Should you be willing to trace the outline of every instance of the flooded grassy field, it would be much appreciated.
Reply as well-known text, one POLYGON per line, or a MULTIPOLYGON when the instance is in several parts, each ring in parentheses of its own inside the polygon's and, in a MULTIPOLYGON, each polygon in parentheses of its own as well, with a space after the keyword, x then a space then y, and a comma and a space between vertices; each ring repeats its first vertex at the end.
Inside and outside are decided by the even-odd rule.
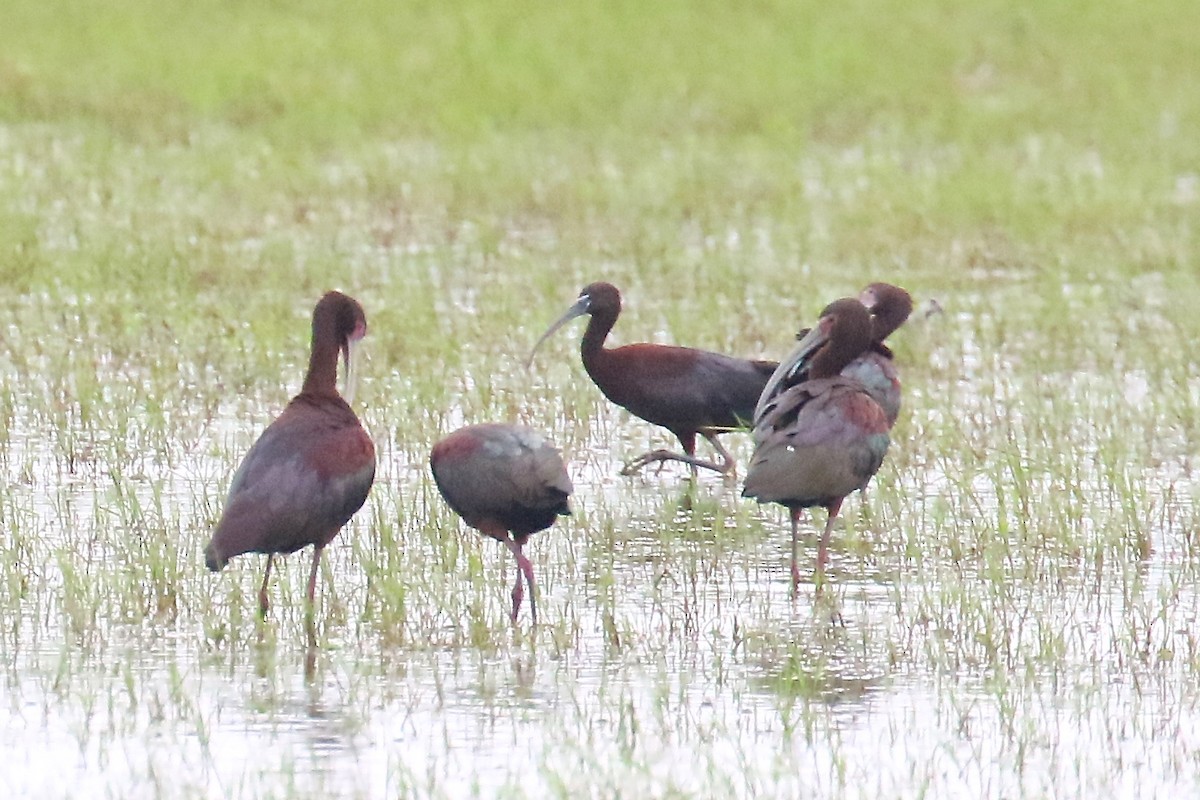
MULTIPOLYGON (((1200 340, 1198 96, 1194 4, 1164 2, 1154 14, 1117 2, 1015 12, 999 2, 951 12, 935 3, 809 9, 766 3, 755 16, 690 3, 520 10, 503 3, 440 9, 379 3, 350 14, 311 4, 226 8, 242 27, 219 26, 202 2, 176 20, 154 5, 124 0, 83 18, 61 3, 16 1, 0 26, 0 730, 0 796, 27 798, 360 797, 1181 797, 1200 790, 1200 478, 1200 386, 1192 343, 1200 340), (908 287, 919 310, 893 338, 905 400, 885 464, 865 494, 848 499, 831 548, 829 603, 815 603, 811 581, 789 596, 787 512, 742 499, 740 481, 667 468, 621 478, 621 464, 670 437, 604 401, 579 364, 577 321, 524 363, 537 337, 591 280, 611 280, 625 295, 615 340, 682 343, 747 357, 780 358, 826 303, 879 279, 908 287), (378 476, 368 502, 326 551, 318 593, 318 647, 305 647, 306 551, 279 562, 268 620, 256 617, 263 556, 243 556, 214 576, 202 554, 244 453, 302 383, 313 302, 330 287, 355 295, 368 314, 354 405, 378 447, 378 476), (468 528, 441 501, 427 466, 432 443, 466 422, 519 421, 546 432, 562 450, 575 485, 574 514, 529 542, 539 585, 539 624, 508 621, 511 554, 468 528)), ((807 514, 801 571, 809 580, 824 512, 807 514)), ((743 468, 752 452, 748 436, 723 437, 743 468)))

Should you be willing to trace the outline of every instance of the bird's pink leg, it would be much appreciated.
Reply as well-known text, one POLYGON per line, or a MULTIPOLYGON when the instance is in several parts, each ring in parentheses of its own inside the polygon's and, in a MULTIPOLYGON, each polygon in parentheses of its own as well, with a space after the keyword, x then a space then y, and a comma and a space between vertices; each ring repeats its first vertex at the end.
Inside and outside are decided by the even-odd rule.
POLYGON ((265 620, 269 609, 268 588, 268 582, 273 560, 274 554, 270 553, 268 556, 265 573, 260 589, 259 596, 260 616, 265 620))
POLYGON ((838 499, 827 507, 828 513, 827 522, 821 537, 819 544, 816 573, 817 587, 818 591, 823 587, 825 580, 825 568, 828 561, 828 548, 835 519, 840 509, 842 499, 838 499))
POLYGON ((803 510, 799 508, 794 508, 790 510, 791 524, 791 582, 793 599, 798 593, 798 586, 800 582, 800 574, 798 564, 798 546, 799 536, 798 527, 800 518, 803 510))
POLYGON ((522 575, 529 589, 532 621, 535 625, 537 621, 535 582, 532 565, 529 559, 523 554, 523 545, 512 538, 505 541, 515 558, 518 568, 517 578, 512 592, 513 606, 511 618, 515 623, 517 619, 519 610, 523 597, 522 575))
POLYGON ((511 593, 512 601, 512 610, 510 616, 512 621, 515 623, 518 617, 519 609, 523 600, 523 595, 524 591, 523 584, 523 576, 521 571, 518 566, 515 582, 511 593))
POLYGON ((307 635, 310 647, 315 647, 316 642, 315 621, 315 589, 320 559, 323 552, 323 546, 314 545, 314 555, 308 583, 307 598, 305 610, 307 635))
MULTIPOLYGON (((684 452, 688 458, 695 459, 695 437, 692 436, 682 440, 684 447, 684 452)), ((695 482, 698 478, 698 466, 694 463, 688 464, 691 481, 695 482)), ((660 462, 656 474, 660 473, 666 462, 660 462)))
POLYGON ((721 460, 719 471, 726 475, 734 471, 735 465, 734 459, 724 446, 720 442, 716 434, 709 431, 700 431, 701 434, 711 445, 715 449, 721 460))

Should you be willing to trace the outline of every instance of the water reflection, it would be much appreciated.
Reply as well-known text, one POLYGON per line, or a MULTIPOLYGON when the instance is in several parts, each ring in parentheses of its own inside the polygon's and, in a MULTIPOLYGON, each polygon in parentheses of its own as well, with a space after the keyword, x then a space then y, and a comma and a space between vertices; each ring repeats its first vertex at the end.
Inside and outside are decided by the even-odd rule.
POLYGON ((266 790, 281 781, 303 793, 318 791, 369 791, 380 776, 361 768, 373 745, 365 730, 364 709, 356 707, 335 668, 314 651, 306 649, 292 653, 259 653, 249 673, 235 668, 224 685, 208 701, 217 704, 216 724, 205 732, 205 750, 216 783, 226 790, 248 783, 266 790))

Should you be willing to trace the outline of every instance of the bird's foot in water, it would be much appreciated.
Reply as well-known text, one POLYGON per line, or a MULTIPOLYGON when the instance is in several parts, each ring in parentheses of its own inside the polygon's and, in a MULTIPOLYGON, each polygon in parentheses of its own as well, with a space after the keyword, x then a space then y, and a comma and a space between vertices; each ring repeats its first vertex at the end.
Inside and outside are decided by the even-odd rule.
POLYGON ((828 578, 822 574, 816 576, 816 587, 813 599, 813 608, 815 616, 819 618, 827 618, 832 625, 836 626, 845 627, 845 620, 842 614, 840 599, 828 585, 828 578))

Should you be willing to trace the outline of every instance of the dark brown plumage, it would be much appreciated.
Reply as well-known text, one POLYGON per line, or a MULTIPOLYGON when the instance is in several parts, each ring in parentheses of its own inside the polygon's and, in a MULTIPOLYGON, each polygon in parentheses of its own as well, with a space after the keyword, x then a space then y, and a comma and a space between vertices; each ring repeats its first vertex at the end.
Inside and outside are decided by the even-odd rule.
POLYGON ((758 397, 776 366, 775 362, 741 359, 693 348, 644 343, 606 349, 604 342, 619 316, 622 301, 618 289, 609 283, 597 282, 584 287, 577 302, 545 332, 532 351, 572 318, 587 314, 591 316, 581 342, 581 357, 587 373, 610 401, 648 422, 668 429, 680 440, 684 455, 660 448, 642 455, 627 464, 621 473, 629 474, 651 463, 672 460, 690 464, 694 475, 697 466, 726 474, 734 468, 734 460, 716 437, 722 432, 749 426, 758 397), (697 434, 708 440, 721 458, 720 464, 695 457, 697 434))
POLYGON ((317 572, 322 551, 365 501, 373 482, 376 449, 357 417, 335 387, 339 351, 349 366, 351 347, 366 334, 365 314, 356 300, 338 292, 328 292, 315 307, 312 325, 312 348, 309 368, 301 391, 253 445, 234 476, 222 517, 204 553, 208 569, 219 572, 232 557, 251 552, 267 553, 268 559, 259 597, 260 612, 265 616, 269 607, 267 589, 274 554, 287 554, 313 544, 314 552, 307 593, 309 640, 316 641, 312 617, 317 572))
POLYGON ((782 361, 776 375, 789 373, 797 359, 808 359, 807 379, 789 388, 761 405, 753 434, 757 445, 747 470, 743 495, 764 502, 775 502, 789 508, 791 519, 791 576, 793 591, 799 586, 798 551, 798 524, 802 508, 822 505, 829 516, 820 541, 817 562, 818 581, 824 573, 833 522, 846 495, 865 486, 881 465, 889 443, 889 424, 882 408, 866 391, 861 382, 840 373, 871 345, 871 321, 867 311, 857 299, 845 298, 831 303, 788 360, 782 361))
MULTIPOLYGON (((860 381, 871 396, 884 410, 890 425, 894 424, 899 414, 901 403, 901 387, 892 352, 884 341, 908 319, 913 307, 911 296, 904 289, 887 283, 875 282, 864 288, 858 298, 871 314, 871 342, 868 349, 840 370, 842 375, 860 381)), ((818 351, 810 347, 805 354, 795 349, 784 362, 790 365, 787 370, 777 372, 768 383, 757 404, 756 414, 760 414, 764 405, 791 387, 808 380, 812 357, 818 351)), ((797 335, 801 340, 809 331, 805 328, 797 335)))
POLYGON ((888 283, 876 282, 864 287, 858 298, 872 315, 872 346, 842 370, 841 375, 859 380, 871 396, 884 410, 890 426, 895 425, 901 406, 901 385, 892 352, 885 343, 886 339, 908 320, 913 308, 913 302, 909 293, 900 287, 888 283))

